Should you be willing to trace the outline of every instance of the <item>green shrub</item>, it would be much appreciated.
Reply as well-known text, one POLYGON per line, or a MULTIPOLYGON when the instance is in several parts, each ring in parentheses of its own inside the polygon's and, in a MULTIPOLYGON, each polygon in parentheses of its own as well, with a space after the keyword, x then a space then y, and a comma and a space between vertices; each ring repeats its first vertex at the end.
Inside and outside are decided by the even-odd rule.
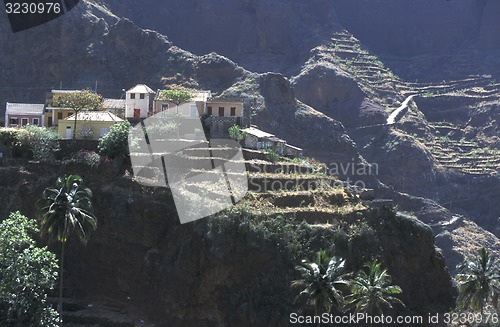
POLYGON ((70 160, 72 162, 78 163, 86 165, 90 167, 97 167, 101 164, 102 160, 101 156, 97 153, 95 151, 91 151, 83 149, 82 149, 75 153, 70 160))
POLYGON ((18 133, 18 129, 10 128, 4 128, 0 129, 0 143, 5 145, 9 145, 14 143, 16 139, 18 133))
POLYGON ((245 139, 246 134, 238 125, 234 124, 228 130, 229 135, 232 139, 237 141, 240 142, 244 139, 245 139))
POLYGON ((279 154, 271 148, 267 148, 264 150, 266 157, 266 159, 274 163, 275 162, 279 159, 279 154))
POLYGON ((31 234, 39 231, 35 222, 17 212, 12 214, 0 224, 0 326, 9 327, 25 326, 40 327, 57 327, 57 313, 47 303, 47 291, 53 289, 56 278, 57 261, 55 255, 44 248, 37 247, 36 243, 31 234))
POLYGON ((14 143, 14 152, 15 154, 23 157, 32 158, 36 160, 45 161, 54 159, 54 153, 60 149, 59 146, 58 134, 54 131, 45 127, 31 126, 27 126, 17 130, 14 143))
POLYGON ((128 136, 131 126, 128 121, 124 121, 119 123, 112 126, 107 134, 99 139, 98 152, 112 159, 121 156, 129 156, 128 140, 128 136))

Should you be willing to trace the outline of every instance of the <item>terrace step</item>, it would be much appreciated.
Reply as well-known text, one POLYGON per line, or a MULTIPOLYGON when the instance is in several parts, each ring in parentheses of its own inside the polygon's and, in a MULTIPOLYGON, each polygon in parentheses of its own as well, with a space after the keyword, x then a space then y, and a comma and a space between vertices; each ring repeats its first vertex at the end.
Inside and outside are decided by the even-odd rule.
POLYGON ((341 189, 335 189, 337 190, 325 191, 302 191, 279 193, 273 194, 270 200, 274 206, 281 208, 296 207, 306 207, 312 205, 316 205, 325 207, 333 205, 337 206, 341 206, 349 200, 348 195, 341 189))
POLYGON ((250 191, 264 193, 268 192, 289 191, 294 191, 301 190, 305 191, 310 190, 319 190, 317 189, 326 190, 337 187, 339 182, 333 177, 320 177, 312 175, 300 175, 293 177, 285 175, 271 174, 250 174, 248 185, 250 191))

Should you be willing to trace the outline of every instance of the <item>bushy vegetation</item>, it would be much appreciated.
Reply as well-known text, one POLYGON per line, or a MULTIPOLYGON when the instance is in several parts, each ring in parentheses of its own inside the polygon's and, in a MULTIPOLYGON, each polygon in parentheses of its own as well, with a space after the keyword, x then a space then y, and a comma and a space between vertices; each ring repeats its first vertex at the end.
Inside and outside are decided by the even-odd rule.
POLYGON ((99 153, 112 159, 122 156, 129 156, 129 146, 128 141, 129 131, 131 127, 130 123, 128 121, 124 121, 119 123, 112 126, 109 131, 106 135, 99 139, 99 143, 98 147, 99 153))
POLYGON ((18 129, 12 128, 4 128, 0 129, 0 143, 6 145, 11 145, 16 140, 17 132, 18 134, 18 129))
POLYGON ((26 126, 26 127, 18 129, 14 132, 14 141, 13 143, 14 147, 13 151, 15 155, 31 158, 42 161, 53 160, 55 152, 59 150, 58 134, 54 130, 43 127, 33 126, 26 126))
POLYGON ((48 251, 46 247, 42 248, 38 247, 31 234, 39 231, 35 221, 29 219, 16 211, 0 224, 0 326, 9 327, 27 326, 38 327, 53 327, 58 326, 58 315, 47 303, 47 292, 53 288, 57 277, 57 261, 55 255, 48 251))
POLYGON ((178 90, 164 90, 160 92, 160 98, 167 100, 169 100, 176 104, 178 106, 183 103, 188 102, 192 99, 192 95, 191 94, 188 90, 184 89, 180 89, 178 90))
POLYGON ((94 151, 87 150, 83 149, 82 149, 73 155, 69 161, 72 162, 81 164, 86 165, 93 168, 95 167, 99 167, 101 163, 107 161, 105 160, 109 160, 107 158, 103 159, 99 154, 94 151))
POLYGON ((293 222, 293 217, 286 217, 282 215, 278 215, 271 219, 262 219, 253 215, 251 208, 244 206, 240 206, 222 213, 213 218, 209 221, 210 233, 216 242, 255 242, 265 246, 271 246, 277 249, 290 264, 309 253, 309 240, 306 235, 311 231, 309 225, 304 222, 298 224, 293 222))
POLYGON ((280 157, 278 153, 271 148, 266 148, 264 151, 267 160, 268 160, 274 163, 275 162, 277 162, 280 157))
POLYGON ((232 125, 228 130, 229 135, 232 139, 238 141, 236 142, 240 142, 245 139, 246 134, 239 126, 235 124, 236 125, 232 125))

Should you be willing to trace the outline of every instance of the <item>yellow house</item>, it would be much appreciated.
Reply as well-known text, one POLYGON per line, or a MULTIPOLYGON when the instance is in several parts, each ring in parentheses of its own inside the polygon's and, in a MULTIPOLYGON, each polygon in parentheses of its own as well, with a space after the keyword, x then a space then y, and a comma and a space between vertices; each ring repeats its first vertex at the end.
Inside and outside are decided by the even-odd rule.
POLYGON ((92 139, 96 140, 108 133, 111 126, 115 124, 123 121, 122 119, 110 112, 94 111, 83 111, 59 121, 58 130, 60 139, 73 139, 73 131, 75 120, 77 124, 76 129, 76 139, 92 139))
POLYGON ((69 93, 80 92, 80 90, 52 90, 46 97, 45 105, 44 126, 50 127, 53 126, 57 126, 60 120, 67 118, 76 113, 73 109, 65 108, 58 107, 59 103, 61 97, 69 93))

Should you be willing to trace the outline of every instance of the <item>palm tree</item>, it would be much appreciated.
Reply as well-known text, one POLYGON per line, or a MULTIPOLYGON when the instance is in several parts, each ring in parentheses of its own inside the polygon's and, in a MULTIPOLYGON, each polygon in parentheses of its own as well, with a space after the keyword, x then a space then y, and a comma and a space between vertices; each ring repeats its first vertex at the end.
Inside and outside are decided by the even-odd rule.
POLYGON ((392 305, 397 303, 404 306, 403 302, 392 295, 403 293, 401 287, 394 285, 390 285, 391 281, 391 277, 386 270, 381 268, 381 263, 376 260, 364 264, 364 270, 361 270, 351 284, 351 295, 347 296, 346 301, 347 305, 355 309, 355 313, 382 314, 384 308, 392 308, 392 305))
POLYGON ((476 311, 480 310, 482 315, 486 303, 492 303, 495 309, 498 309, 498 299, 500 292, 500 264, 495 256, 491 256, 488 250, 483 247, 478 251, 478 255, 471 261, 465 261, 457 266, 459 274, 456 276, 456 280, 459 284, 459 295, 457 301, 459 308, 469 308, 476 311))
POLYGON ((56 183, 56 188, 46 188, 43 193, 42 198, 38 200, 36 204, 37 214, 41 226, 40 230, 42 237, 46 235, 50 243, 61 242, 61 254, 59 296, 58 309, 61 322, 62 320, 63 271, 64 263, 64 253, 66 241, 71 234, 75 232, 84 245, 88 241, 90 229, 96 230, 97 222, 96 218, 93 214, 93 209, 91 201, 92 193, 89 189, 81 186, 83 181, 81 177, 76 175, 70 175, 63 178, 59 177, 56 183))
POLYGON ((341 285, 347 286, 349 284, 347 280, 348 274, 343 273, 345 264, 345 260, 334 256, 330 258, 323 249, 316 253, 315 261, 311 262, 307 260, 302 260, 301 264, 294 268, 300 273, 301 278, 292 282, 292 287, 302 287, 304 288, 297 297, 295 301, 304 296, 308 297, 306 304, 312 304, 315 309, 315 314, 318 315, 325 310, 329 313, 333 306, 342 311, 344 298, 340 289, 341 285))

